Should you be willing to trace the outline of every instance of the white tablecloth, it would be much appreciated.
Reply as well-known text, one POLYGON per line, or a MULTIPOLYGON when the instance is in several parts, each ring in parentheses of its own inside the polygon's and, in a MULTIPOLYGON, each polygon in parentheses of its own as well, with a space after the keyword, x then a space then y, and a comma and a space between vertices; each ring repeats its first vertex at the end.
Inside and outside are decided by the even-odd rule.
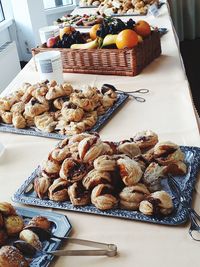
MULTIPOLYGON (((160 140, 170 140, 182 145, 200 146, 200 137, 187 80, 181 64, 179 51, 175 41, 167 9, 163 6, 159 17, 155 19, 151 17, 146 18, 153 24, 162 27, 167 27, 169 31, 162 39, 162 56, 156 60, 143 70, 141 74, 136 77, 124 77, 95 75, 65 74, 64 79, 77 87, 84 84, 100 86, 104 83, 112 83, 118 88, 125 91, 132 89, 147 88, 151 91, 148 95, 143 95, 146 99, 146 103, 140 103, 130 99, 116 115, 106 125, 100 132, 102 140, 118 140, 131 137, 140 130, 151 129, 159 134, 160 140)), ((176 227, 150 224, 127 220, 78 213, 58 210, 63 214, 67 215, 73 227, 72 236, 87 239, 117 244, 119 252, 118 256, 114 258, 102 257, 60 257, 51 265, 59 267, 67 266, 80 267, 101 266, 115 267, 128 266, 144 267, 148 266, 161 267, 177 266, 186 267, 199 265, 199 243, 191 240, 188 233, 188 224, 176 227)), ((0 140, 6 147, 5 153, 0 158, 0 189, 1 201, 11 201, 11 197, 16 190, 32 172, 57 142, 51 139, 2 133, 0 133, 0 140)), ((36 71, 32 60, 12 82, 2 94, 18 89, 22 82, 35 82, 40 79, 36 71)), ((198 179, 196 187, 197 191, 194 196, 194 207, 200 213, 200 208, 198 204, 200 200, 200 179, 198 179)), ((76 248, 74 245, 67 248, 76 248)))

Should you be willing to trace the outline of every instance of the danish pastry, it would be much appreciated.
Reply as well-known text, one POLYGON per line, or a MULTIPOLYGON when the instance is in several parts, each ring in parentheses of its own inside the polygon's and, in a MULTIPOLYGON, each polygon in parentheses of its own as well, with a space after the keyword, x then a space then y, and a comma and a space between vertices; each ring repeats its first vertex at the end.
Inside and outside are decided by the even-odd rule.
POLYGON ((6 231, 9 236, 15 235, 22 231, 23 227, 24 227, 24 223, 22 217, 21 217, 17 215, 11 215, 9 216, 4 218, 4 224, 6 231))
POLYGON ((19 250, 13 246, 2 246, 0 250, 0 266, 3 267, 28 267, 29 265, 27 261, 19 250))
POLYGON ((74 182, 68 189, 68 192, 71 203, 75 206, 81 206, 86 205, 90 203, 90 195, 88 191, 83 187, 81 183, 74 182))
POLYGON ((56 120, 55 122, 53 117, 50 113, 46 112, 47 113, 44 113, 38 116, 35 116, 34 121, 36 127, 40 130, 44 132, 52 132, 54 131, 57 124, 56 120))
POLYGON ((15 215, 16 215, 16 213, 15 209, 10 203, 4 202, 0 202, 0 213, 1 213, 6 216, 15 215))
POLYGON ((91 100, 93 99, 85 98, 85 97, 83 93, 81 92, 77 93, 72 93, 70 96, 70 102, 71 102, 81 108, 85 111, 89 111, 89 112, 94 110, 95 108, 95 103, 91 100))
POLYGON ((94 161, 94 168, 98 171, 102 172, 107 171, 105 172, 110 171, 114 171, 116 169, 117 163, 116 165, 116 160, 112 157, 114 156, 105 155, 101 155, 103 156, 100 156, 96 159, 94 161))
POLYGON ((164 168, 164 174, 168 175, 166 174, 176 175, 174 176, 179 175, 185 175, 187 172, 187 167, 185 163, 181 161, 178 161, 174 162, 168 165, 164 168))
POLYGON ((96 185, 101 184, 109 183, 109 185, 112 181, 110 173, 105 171, 101 171, 101 172, 97 170, 93 169, 83 178, 82 183, 84 187, 88 190, 89 190, 93 189, 96 185))
POLYGON ((29 222, 27 226, 27 227, 32 226, 38 227, 40 228, 48 231, 49 230, 51 226, 51 222, 45 217, 41 216, 36 216, 32 218, 29 222))
POLYGON ((52 160, 57 162, 61 164, 65 159, 71 156, 71 153, 68 146, 66 146, 62 148, 56 148, 50 153, 49 158, 52 162, 52 160))
POLYGON ((12 122, 12 116, 13 116, 12 112, 6 111, 0 111, 0 116, 3 122, 7 124, 11 124, 12 122))
POLYGON ((134 186, 126 187, 121 191, 119 195, 120 199, 120 207, 123 209, 133 210, 137 210, 139 207, 140 202, 148 195, 150 194, 149 190, 147 188, 144 184, 139 183, 135 185, 134 186))
POLYGON ((12 118, 12 123, 15 128, 20 128, 18 129, 25 128, 26 126, 26 121, 24 117, 20 113, 16 112, 14 112, 12 118))
POLYGON ((78 107, 74 104, 69 102, 65 102, 65 103, 62 108, 61 113, 65 120, 69 122, 72 121, 77 122, 81 121, 81 120, 83 117, 84 113, 83 109, 82 109, 78 107))
POLYGON ((46 98, 47 100, 51 100, 55 99, 59 97, 65 96, 69 96, 72 93, 73 89, 71 85, 66 83, 62 84, 64 85, 57 85, 50 87, 48 93, 47 91, 46 98))
POLYGON ((130 157, 130 158, 134 158, 136 156, 141 154, 141 150, 140 149, 134 142, 128 141, 125 141, 121 142, 117 148, 119 154, 124 154, 130 157))
POLYGON ((88 130, 92 128, 95 124, 97 120, 97 112, 95 111, 91 111, 93 112, 89 112, 84 115, 82 119, 82 123, 83 122, 85 126, 85 130, 88 130))
POLYGON ((144 150, 145 149, 149 149, 155 146, 158 141, 158 137, 156 133, 152 132, 151 130, 147 130, 147 131, 138 132, 133 138, 133 141, 138 145, 140 149, 144 150))
POLYGON ((11 112, 23 113, 25 109, 25 106, 24 102, 21 101, 16 103, 11 107, 11 111, 10 109, 11 112))
POLYGON ((53 161, 49 160, 48 160, 44 162, 41 169, 42 169, 42 174, 44 177, 51 178, 57 178, 59 177, 59 173, 61 166, 58 162, 53 161))
POLYGON ((51 184, 50 179, 46 177, 38 177, 34 179, 34 189, 37 194, 37 196, 41 199, 42 199, 47 195, 48 189, 51 184))
POLYGON ((119 158, 117 161, 117 165, 119 169, 120 175, 122 180, 126 186, 131 186, 137 184, 140 180, 142 176, 143 173, 141 169, 139 164, 134 160, 127 157, 125 158, 119 158))
POLYGON ((163 191, 158 191, 149 195, 146 199, 141 202, 139 208, 140 212, 141 212, 146 215, 168 215, 172 212, 173 208, 173 203, 171 197, 167 192, 163 191))
POLYGON ((64 97, 60 97, 54 100, 53 103, 54 107, 59 110, 61 110, 63 106, 64 103, 69 100, 66 96, 64 97))
POLYGON ((68 183, 66 179, 59 178, 55 180, 54 180, 53 184, 49 187, 49 198, 50 200, 59 201, 65 201, 69 199, 68 194, 68 189, 67 191, 68 183))
POLYGON ((107 184, 99 184, 92 190, 91 197, 91 201, 98 209, 102 210, 106 210, 114 208, 117 206, 118 202, 117 198, 114 196, 113 192, 113 188, 111 185, 107 184))
POLYGON ((21 231, 19 235, 20 240, 26 241, 28 243, 38 250, 41 250, 42 248, 42 244, 39 239, 38 235, 32 231, 28 229, 25 229, 21 231))
POLYGON ((3 98, 1 98, 0 101, 0 110, 3 111, 10 111, 12 104, 10 100, 5 97, 3 98))
POLYGON ((49 110, 49 105, 47 101, 44 103, 40 103, 37 99, 32 97, 30 101, 25 105, 25 112, 26 116, 34 117, 43 113, 49 110))

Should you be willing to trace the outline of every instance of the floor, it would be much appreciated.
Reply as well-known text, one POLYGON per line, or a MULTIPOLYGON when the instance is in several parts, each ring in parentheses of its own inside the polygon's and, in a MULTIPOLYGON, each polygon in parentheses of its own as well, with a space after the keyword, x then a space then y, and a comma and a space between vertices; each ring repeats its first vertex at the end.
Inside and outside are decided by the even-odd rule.
POLYGON ((200 67, 199 69, 200 61, 199 63, 200 55, 200 38, 199 38, 195 40, 184 40, 184 41, 180 43, 180 46, 181 52, 185 67, 187 76, 189 81, 192 93, 194 103, 196 108, 199 115, 200 117, 200 67))

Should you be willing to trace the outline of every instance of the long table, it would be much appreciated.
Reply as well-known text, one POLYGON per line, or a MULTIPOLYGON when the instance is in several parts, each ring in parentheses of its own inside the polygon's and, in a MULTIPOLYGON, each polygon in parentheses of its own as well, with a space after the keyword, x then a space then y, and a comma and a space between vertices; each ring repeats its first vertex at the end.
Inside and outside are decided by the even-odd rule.
MULTIPOLYGON (((146 18, 152 25, 168 28, 168 33, 161 38, 162 55, 148 66, 137 77, 125 77, 94 75, 70 74, 64 74, 65 81, 70 82, 76 87, 88 84, 99 87, 104 83, 111 83, 119 89, 126 91, 133 89, 148 88, 151 92, 143 97, 147 98, 145 103, 139 103, 134 100, 130 99, 123 107, 103 128, 100 133, 103 140, 119 140, 131 137, 140 130, 151 129, 158 133, 161 141, 170 140, 181 145, 196 146, 200 147, 200 135, 187 79, 185 74, 170 18, 168 9, 165 4, 160 11, 160 16, 156 18, 150 16, 146 18)), ((189 223, 177 227, 169 226, 164 226, 108 217, 59 210, 58 212, 67 215, 73 227, 72 236, 102 242, 113 243, 118 246, 119 255, 113 258, 103 257, 61 257, 52 262, 52 266, 77 266, 88 267, 93 266, 97 267, 107 266, 111 267, 132 266, 141 267, 152 266, 156 267, 165 266, 198 266, 199 260, 199 243, 192 240, 188 234, 189 223)), ((4 144, 6 149, 0 160, 0 189, 1 201, 11 201, 11 197, 18 188, 47 155, 58 140, 37 137, 17 135, 6 133, 0 133, 0 141, 4 144)), ((39 82, 39 76, 35 69, 32 59, 1 95, 5 95, 16 89, 24 82, 39 82)), ((200 200, 200 180, 198 176, 194 196, 193 207, 200 213, 200 208, 198 204, 200 200)), ((68 245, 67 248, 75 248, 75 245, 68 245)))

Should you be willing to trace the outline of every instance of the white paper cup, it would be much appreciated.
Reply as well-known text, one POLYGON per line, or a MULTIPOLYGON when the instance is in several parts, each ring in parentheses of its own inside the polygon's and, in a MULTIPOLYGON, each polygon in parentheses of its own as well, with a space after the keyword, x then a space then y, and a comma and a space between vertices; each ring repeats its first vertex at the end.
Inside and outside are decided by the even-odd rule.
POLYGON ((47 27, 40 28, 39 31, 41 42, 42 44, 46 43, 49 38, 52 37, 57 37, 59 34, 59 27, 57 26, 45 26, 47 27))
POLYGON ((47 52, 42 52, 36 55, 35 58, 37 69, 39 73, 41 81, 42 80, 46 80, 46 79, 50 81, 53 80, 57 81, 57 83, 61 84, 64 82, 63 75, 63 70, 61 56, 61 52, 59 51, 49 51, 47 52))

